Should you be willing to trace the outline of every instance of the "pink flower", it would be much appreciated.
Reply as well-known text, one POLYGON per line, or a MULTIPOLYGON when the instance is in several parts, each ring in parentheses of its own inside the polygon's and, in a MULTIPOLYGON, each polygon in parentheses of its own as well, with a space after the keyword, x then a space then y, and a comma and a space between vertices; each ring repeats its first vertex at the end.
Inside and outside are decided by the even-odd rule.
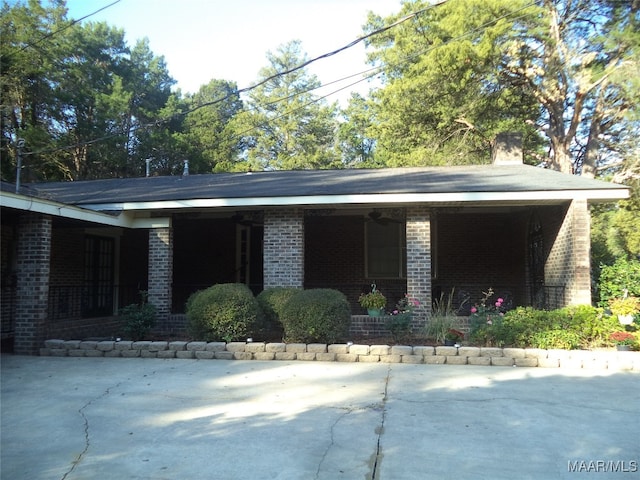
POLYGON ((498 297, 497 302, 502 303, 504 302, 504 299, 503 298, 499 298, 498 297))
POLYGON ((413 305, 417 307, 418 305, 419 307, 420 303, 419 301, 414 299, 413 301, 413 305))
POLYGON ((470 313, 475 313, 477 312, 477 308, 475 307, 471 307, 470 311, 472 312, 470 313))
POLYGON ((496 308, 497 307, 500 307, 502 302, 498 301, 495 303, 496 308))

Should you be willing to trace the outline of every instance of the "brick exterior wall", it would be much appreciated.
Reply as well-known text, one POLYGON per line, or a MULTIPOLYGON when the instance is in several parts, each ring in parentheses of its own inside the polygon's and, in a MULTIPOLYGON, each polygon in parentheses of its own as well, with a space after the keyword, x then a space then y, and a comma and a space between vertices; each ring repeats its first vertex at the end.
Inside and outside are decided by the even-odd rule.
POLYGON ((264 249, 264 288, 283 286, 288 287, 304 287, 304 212, 300 209, 276 209, 264 211, 264 235, 263 239, 264 249))
POLYGON ((18 230, 16 300, 14 353, 19 354, 37 354, 46 334, 45 329, 45 324, 47 316, 50 267, 52 222, 51 217, 28 212, 20 216, 18 230))
POLYGON ((545 267, 545 285, 565 285, 565 304, 591 304, 590 249, 590 214, 586 200, 574 200, 566 209, 558 211, 554 218, 549 218, 545 224, 545 241, 549 242, 550 248, 545 267), (546 232, 547 227, 549 227, 549 233, 546 232))
POLYGON ((148 297, 149 303, 153 304, 157 310, 157 321, 160 326, 167 321, 171 312, 172 298, 173 254, 173 231, 171 226, 167 228, 158 228, 149 230, 149 250, 148 297))
POLYGON ((420 305, 416 308, 412 321, 414 330, 424 326, 431 311, 432 298, 431 239, 431 226, 429 209, 422 207, 411 207, 406 209, 406 238, 407 260, 407 296, 420 300, 420 305))
POLYGON ((366 278, 365 273, 365 219, 364 215, 324 215, 308 214, 305 219, 305 288, 333 288, 347 295, 353 315, 366 315, 366 310, 359 305, 358 300, 361 293, 370 291, 371 283, 375 281, 378 289, 384 294, 388 301, 387 308, 391 308, 406 292, 406 279, 392 279, 366 278))
POLYGON ((441 292, 446 302, 450 292, 454 289, 454 303, 461 301, 466 294, 470 295, 470 301, 464 303, 459 313, 464 315, 469 313, 469 308, 481 299, 484 291, 491 287, 500 296, 507 292, 515 305, 526 305, 529 301, 529 291, 527 287, 527 264, 528 260, 527 239, 529 212, 525 210, 510 212, 456 212, 443 209, 437 213, 437 245, 435 249, 437 261, 434 295, 439 301, 441 292))

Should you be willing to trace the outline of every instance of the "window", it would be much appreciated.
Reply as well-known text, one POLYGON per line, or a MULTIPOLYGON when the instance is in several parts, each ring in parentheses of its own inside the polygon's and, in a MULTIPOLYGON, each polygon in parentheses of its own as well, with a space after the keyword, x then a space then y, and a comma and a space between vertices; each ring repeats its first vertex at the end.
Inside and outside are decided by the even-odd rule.
POLYGON ((405 228, 404 223, 393 221, 382 223, 373 221, 365 224, 365 276, 370 279, 395 278, 405 278, 406 255, 405 238, 405 228))
POLYGON ((110 238, 87 236, 85 240, 85 263, 83 305, 83 316, 88 317, 107 315, 111 315, 113 311, 114 279, 114 240, 110 238))

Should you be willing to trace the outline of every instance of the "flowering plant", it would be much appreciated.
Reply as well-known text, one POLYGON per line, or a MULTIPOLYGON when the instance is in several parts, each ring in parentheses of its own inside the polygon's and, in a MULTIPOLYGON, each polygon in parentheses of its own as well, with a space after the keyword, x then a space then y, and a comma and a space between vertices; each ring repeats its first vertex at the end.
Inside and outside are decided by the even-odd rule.
POLYGON ((504 299, 500 297, 495 300, 495 302, 491 303, 490 299, 494 294, 493 288, 489 288, 487 292, 483 292, 483 297, 479 304, 474 305, 470 310, 471 312, 470 319, 472 323, 478 326, 482 324, 492 325, 496 320, 500 320, 504 315, 503 307, 504 299))
POLYGON ((397 302, 395 309, 390 312, 389 315, 412 314, 414 309, 420 305, 420 303, 417 299, 411 298, 405 293, 404 297, 397 302))
POLYGON ((379 291, 374 283, 372 285, 372 289, 370 293, 362 293, 358 300, 361 306, 366 309, 383 309, 386 305, 386 297, 379 291))
POLYGON ((395 307, 388 315, 386 322, 386 327, 391 333, 393 337, 396 341, 401 339, 403 335, 410 333, 411 329, 411 319, 414 308, 419 306, 420 302, 416 299, 411 298, 406 294, 397 303, 395 307))
POLYGON ((610 338, 615 344, 620 345, 628 345, 633 346, 636 342, 635 336, 632 333, 624 331, 619 331, 611 334, 610 338))

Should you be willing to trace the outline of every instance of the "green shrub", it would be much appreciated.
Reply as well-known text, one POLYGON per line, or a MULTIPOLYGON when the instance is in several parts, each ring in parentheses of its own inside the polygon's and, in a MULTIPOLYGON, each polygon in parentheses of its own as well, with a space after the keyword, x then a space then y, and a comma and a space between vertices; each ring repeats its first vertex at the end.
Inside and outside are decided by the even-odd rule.
POLYGON ((524 348, 530 348, 587 349, 608 346, 610 342, 609 338, 610 334, 618 329, 617 321, 603 314, 603 309, 585 305, 578 305, 550 311, 538 310, 528 307, 519 307, 506 313, 502 319, 495 321, 490 325, 482 325, 473 331, 470 338, 475 344, 498 346, 508 346, 524 348))
POLYGON ((390 332, 394 340, 397 341, 401 340, 406 337, 411 333, 411 322, 412 318, 411 314, 404 313, 400 313, 395 315, 386 315, 385 325, 386 329, 390 332))
POLYGON ((551 349, 566 349, 564 350, 578 349, 580 345, 580 337, 576 332, 562 329, 553 329, 540 332, 538 332, 532 335, 529 342, 531 348, 551 349))
POLYGON ((612 317, 604 314, 604 309, 587 305, 578 305, 576 306, 569 306, 559 310, 569 318, 567 329, 578 334, 579 340, 579 347, 585 349, 596 348, 606 346, 610 344, 610 334, 620 329, 619 323, 616 317, 612 317))
POLYGON ((606 308, 611 298, 623 298, 626 289, 628 295, 640 297, 640 261, 636 260, 628 260, 624 258, 620 258, 612 265, 602 266, 599 281, 599 286, 600 306, 606 308))
POLYGON ((258 303, 250 290, 245 284, 218 284, 201 291, 197 292, 190 296, 187 302, 186 312, 188 320, 188 328, 191 335, 195 338, 202 341, 218 341, 223 340, 227 342, 244 339, 254 331, 260 319, 261 314, 258 303))
POLYGON ((139 292, 141 298, 140 303, 128 305, 119 310, 119 316, 121 317, 123 329, 125 336, 135 341, 141 340, 146 337, 155 324, 156 314, 156 310, 155 306, 147 302, 148 295, 146 291, 139 292))
POLYGON ((308 343, 312 342, 327 343, 333 343, 347 336, 351 318, 350 305, 343 293, 330 289, 310 289, 297 291, 283 307, 280 318, 284 327, 285 338, 287 341, 308 343))
POLYGON ((284 307, 291 297, 300 291, 300 289, 291 287, 272 287, 262 291, 256 298, 265 316, 267 322, 276 325, 281 324, 281 313, 284 307))

